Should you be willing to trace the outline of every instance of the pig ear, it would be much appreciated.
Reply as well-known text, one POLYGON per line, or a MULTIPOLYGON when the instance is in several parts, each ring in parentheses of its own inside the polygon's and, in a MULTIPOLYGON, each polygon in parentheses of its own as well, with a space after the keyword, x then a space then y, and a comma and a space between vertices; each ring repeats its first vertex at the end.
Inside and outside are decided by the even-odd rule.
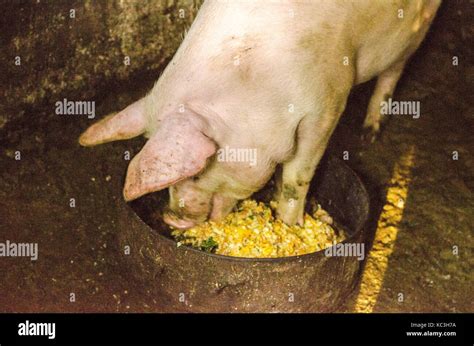
POLYGON ((117 114, 108 116, 89 127, 79 138, 79 143, 83 146, 92 146, 112 141, 132 138, 144 133, 146 126, 146 120, 144 112, 144 97, 142 99, 132 104, 117 114))
POLYGON ((214 154, 216 150, 214 142, 202 133, 189 119, 176 117, 170 119, 165 119, 160 126, 159 130, 150 138, 143 148, 133 159, 129 165, 123 193, 125 200, 130 201, 148 193, 163 189, 182 180, 195 175, 204 169, 208 158, 214 154))

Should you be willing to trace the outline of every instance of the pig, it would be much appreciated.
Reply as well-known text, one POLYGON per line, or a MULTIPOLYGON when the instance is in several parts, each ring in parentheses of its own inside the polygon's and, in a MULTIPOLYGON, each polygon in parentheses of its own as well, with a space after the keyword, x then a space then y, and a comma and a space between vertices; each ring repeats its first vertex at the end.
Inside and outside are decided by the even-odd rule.
POLYGON ((391 96, 406 62, 422 41, 442 0, 374 0, 230 1, 205 1, 177 52, 149 93, 117 114, 103 119, 89 127, 79 138, 80 145, 90 146, 143 135, 149 140, 128 165, 123 195, 127 202, 149 193, 169 188, 169 205, 164 216, 164 221, 175 228, 186 229, 208 220, 220 220, 232 211, 238 201, 247 198, 264 186, 279 167, 274 199, 279 203, 275 214, 288 225, 302 224, 306 197, 310 182, 346 103, 350 91, 353 86, 377 77, 377 82, 368 109, 363 126, 376 134, 381 122, 380 104, 391 96), (218 160, 221 148, 255 150, 257 159, 253 163, 234 160, 218 160))

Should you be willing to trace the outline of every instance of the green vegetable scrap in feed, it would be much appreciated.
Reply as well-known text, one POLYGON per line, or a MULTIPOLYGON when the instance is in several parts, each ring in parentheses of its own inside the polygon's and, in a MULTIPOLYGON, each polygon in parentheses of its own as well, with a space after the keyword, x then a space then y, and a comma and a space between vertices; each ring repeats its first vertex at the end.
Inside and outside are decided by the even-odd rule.
POLYGON ((214 253, 218 246, 217 242, 215 241, 213 237, 209 237, 209 238, 203 241, 200 246, 202 251, 204 251, 214 253))

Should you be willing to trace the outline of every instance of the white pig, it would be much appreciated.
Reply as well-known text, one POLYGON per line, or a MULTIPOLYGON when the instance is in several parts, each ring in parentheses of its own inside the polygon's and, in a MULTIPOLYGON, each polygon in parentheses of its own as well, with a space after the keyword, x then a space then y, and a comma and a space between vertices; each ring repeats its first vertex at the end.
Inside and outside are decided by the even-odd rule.
POLYGON ((176 54, 149 94, 112 117, 106 117, 86 130, 80 137, 80 145, 89 146, 116 140, 127 139, 144 134, 149 140, 129 165, 124 188, 124 198, 129 201, 149 193, 169 187, 170 196, 169 209, 165 216, 166 223, 178 228, 188 228, 208 219, 217 220, 227 215, 239 200, 245 199, 265 185, 278 165, 282 166, 276 197, 278 204, 277 215, 288 224, 302 223, 308 186, 346 103, 351 87, 379 76, 368 110, 364 126, 376 132, 381 121, 380 104, 391 96, 407 60, 420 44, 442 0, 291 0, 224 1, 214 0, 205 2, 176 54), (233 155, 221 155, 227 160, 219 160, 218 150, 250 150, 256 153, 256 162, 237 160, 233 155))

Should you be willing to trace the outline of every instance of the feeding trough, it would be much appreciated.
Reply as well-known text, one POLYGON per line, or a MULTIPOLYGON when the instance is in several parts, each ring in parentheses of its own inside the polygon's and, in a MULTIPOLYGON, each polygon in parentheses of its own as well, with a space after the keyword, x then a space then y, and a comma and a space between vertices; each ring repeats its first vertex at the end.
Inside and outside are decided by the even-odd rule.
MULTIPOLYGON (((150 215, 166 203, 167 193, 162 191, 132 204, 132 208, 127 206, 125 216, 119 220, 121 246, 130 248, 130 255, 125 257, 126 265, 158 303, 162 311, 175 312, 332 312, 344 303, 357 284, 363 262, 360 256, 337 255, 338 251, 321 251, 299 256, 275 258, 242 258, 217 255, 185 246, 179 246, 170 236, 167 227, 149 221, 150 215)), ((331 214, 337 224, 341 225, 346 234, 346 240, 340 244, 359 244, 367 242, 367 233, 364 228, 368 216, 369 200, 366 190, 358 176, 341 160, 329 157, 321 162, 311 185, 308 198, 315 198, 321 206, 331 214)))

